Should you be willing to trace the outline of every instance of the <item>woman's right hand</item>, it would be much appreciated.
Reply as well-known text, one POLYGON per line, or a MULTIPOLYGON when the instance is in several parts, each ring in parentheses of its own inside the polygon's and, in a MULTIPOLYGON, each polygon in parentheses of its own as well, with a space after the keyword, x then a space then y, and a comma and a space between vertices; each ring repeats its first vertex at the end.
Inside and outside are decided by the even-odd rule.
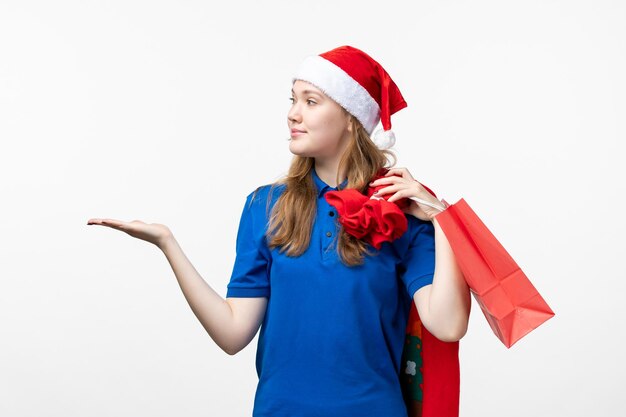
POLYGON ((173 236, 169 228, 164 225, 156 223, 146 223, 140 220, 136 220, 128 222, 112 219, 107 219, 93 218, 88 220, 87 224, 89 225, 93 224, 100 225, 123 231, 131 236, 154 244, 160 248, 167 240, 173 236))

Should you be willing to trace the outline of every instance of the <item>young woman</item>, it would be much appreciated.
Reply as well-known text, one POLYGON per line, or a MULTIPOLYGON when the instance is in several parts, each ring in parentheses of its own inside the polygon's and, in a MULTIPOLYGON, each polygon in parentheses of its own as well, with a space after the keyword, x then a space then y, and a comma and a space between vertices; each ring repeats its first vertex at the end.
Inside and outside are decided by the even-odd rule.
POLYGON ((436 219, 441 203, 412 177, 407 168, 388 168, 388 156, 395 157, 387 148, 393 144, 389 116, 407 105, 393 81, 379 64, 362 51, 347 45, 305 59, 294 77, 287 120, 291 135, 289 147, 294 156, 286 177, 272 184, 264 184, 247 195, 240 221, 236 246, 237 254, 225 300, 206 283, 186 257, 170 230, 165 225, 92 218, 87 224, 102 224, 155 244, 164 252, 191 308, 212 339, 228 354, 234 355, 248 345, 260 328, 256 365, 259 381, 254 403, 254 416, 290 417, 297 416, 368 416, 407 417, 399 382, 400 363, 409 309, 414 301, 424 326, 441 341, 458 341, 466 332, 470 307, 470 294, 448 243, 436 219), (348 233, 340 222, 338 210, 326 200, 326 193, 354 189, 360 192, 383 184, 377 195, 391 203, 416 196, 423 204, 412 200, 404 210, 408 228, 400 237, 383 243, 378 248, 348 233), (370 135, 380 120, 386 130, 370 135), (387 174, 371 183, 381 169, 387 174))

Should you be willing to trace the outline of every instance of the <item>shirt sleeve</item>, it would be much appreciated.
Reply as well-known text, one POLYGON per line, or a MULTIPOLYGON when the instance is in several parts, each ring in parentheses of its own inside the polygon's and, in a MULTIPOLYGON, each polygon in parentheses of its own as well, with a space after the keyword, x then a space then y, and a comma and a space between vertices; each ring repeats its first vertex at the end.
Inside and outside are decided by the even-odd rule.
POLYGON ((227 297, 270 297, 269 268, 269 253, 265 241, 265 229, 263 221, 265 217, 263 209, 265 205, 252 200, 252 192, 247 197, 241 216, 236 241, 236 256, 230 280, 227 286, 227 297))
POLYGON ((413 299, 415 292, 425 285, 432 284, 434 275, 435 261, 435 240, 434 236, 435 232, 433 223, 430 221, 423 221, 416 218, 409 222, 410 229, 410 238, 407 251, 400 265, 400 275, 410 297, 413 299))

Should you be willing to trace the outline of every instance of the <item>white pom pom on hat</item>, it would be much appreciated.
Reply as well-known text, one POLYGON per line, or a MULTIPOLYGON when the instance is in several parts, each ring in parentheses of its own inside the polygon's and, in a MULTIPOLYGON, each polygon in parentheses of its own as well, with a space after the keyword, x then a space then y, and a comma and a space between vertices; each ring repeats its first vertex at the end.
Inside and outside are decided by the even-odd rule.
POLYGON ((391 130, 384 130, 379 128, 373 132, 373 135, 371 136, 372 140, 378 148, 383 149, 388 149, 392 147, 395 143, 395 133, 391 130))
POLYGON ((395 136, 391 128, 391 115, 404 108, 407 104, 395 83, 381 65, 363 51, 348 45, 344 45, 318 55, 312 55, 305 58, 300 65, 292 79, 292 84, 297 80, 307 81, 321 90, 359 120, 374 142, 381 149, 387 149, 395 145, 395 136), (383 127, 374 132, 374 128, 380 121, 383 127))

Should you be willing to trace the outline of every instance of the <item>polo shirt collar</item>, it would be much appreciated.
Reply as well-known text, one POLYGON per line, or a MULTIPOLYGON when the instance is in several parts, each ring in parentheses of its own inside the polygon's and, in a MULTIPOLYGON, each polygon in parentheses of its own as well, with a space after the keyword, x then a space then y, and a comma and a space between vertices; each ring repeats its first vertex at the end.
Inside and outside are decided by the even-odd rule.
POLYGON ((316 172, 314 166, 312 169, 312 175, 316 186, 318 191, 318 199, 327 191, 332 191, 345 188, 348 182, 347 178, 337 187, 331 187, 327 184, 320 178, 316 172))

